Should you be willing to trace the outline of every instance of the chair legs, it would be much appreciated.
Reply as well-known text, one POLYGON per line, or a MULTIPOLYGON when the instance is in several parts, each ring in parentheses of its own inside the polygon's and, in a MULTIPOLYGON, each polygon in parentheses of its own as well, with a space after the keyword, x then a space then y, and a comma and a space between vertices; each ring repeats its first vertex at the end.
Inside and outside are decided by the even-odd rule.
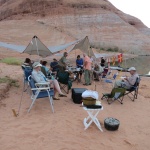
POLYGON ((136 98, 137 99, 138 94, 138 90, 134 90, 136 91, 128 92, 124 95, 127 95, 133 102, 136 98))
POLYGON ((36 94, 31 96, 32 102, 28 110, 29 113, 31 109, 36 100, 37 97, 39 93, 39 90, 36 94))
MULTIPOLYGON (((39 93, 39 92, 38 90, 36 94, 31 96, 32 102, 28 110, 29 113, 30 111, 33 106, 33 105, 35 102, 39 93)), ((52 95, 51 97, 48 91, 47 91, 50 103, 52 110, 53 114, 54 113, 53 100, 52 95)))
POLYGON ((116 101, 120 102, 122 105, 123 103, 124 96, 121 97, 116 99, 117 98, 110 98, 110 94, 104 95, 104 93, 101 99, 102 100, 107 100, 108 104, 110 104, 116 101))
POLYGON ((60 89, 63 90, 67 95, 69 92, 67 85, 68 87, 68 85, 63 84, 59 83, 60 89), (67 86, 67 90, 65 89, 67 86))
POLYGON ((87 112, 89 116, 86 118, 84 118, 83 123, 85 127, 85 131, 92 123, 93 121, 95 124, 102 133, 103 131, 101 127, 100 123, 97 118, 96 118, 100 110, 87 110, 87 112))
POLYGON ((52 95, 51 97, 48 91, 47 90, 48 94, 50 103, 52 110, 53 114, 54 113, 53 100, 52 95))
POLYGON ((117 101, 121 103, 122 104, 123 104, 122 100, 123 102, 123 96, 122 98, 114 99, 110 99, 112 100, 108 99, 107 101, 109 105, 110 104, 114 102, 115 101, 117 101), (110 101, 109 102, 109 100, 110 100, 110 101))

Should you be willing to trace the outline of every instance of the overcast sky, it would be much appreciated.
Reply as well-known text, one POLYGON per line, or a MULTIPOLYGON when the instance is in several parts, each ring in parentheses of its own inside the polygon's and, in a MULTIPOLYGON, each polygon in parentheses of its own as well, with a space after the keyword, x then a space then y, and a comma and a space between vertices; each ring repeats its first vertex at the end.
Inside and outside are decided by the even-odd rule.
POLYGON ((150 0, 109 0, 112 4, 120 10, 124 12, 125 13, 129 14, 138 18, 147 26, 150 28, 150 0))

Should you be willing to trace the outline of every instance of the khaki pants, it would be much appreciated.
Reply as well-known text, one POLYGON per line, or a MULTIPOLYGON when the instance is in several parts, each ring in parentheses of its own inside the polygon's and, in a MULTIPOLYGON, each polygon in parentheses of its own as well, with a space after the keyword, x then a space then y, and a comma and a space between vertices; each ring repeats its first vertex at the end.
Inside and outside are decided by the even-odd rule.
POLYGON ((85 84, 89 85, 91 82, 91 71, 86 69, 84 72, 84 74, 85 84))
POLYGON ((130 89, 131 87, 126 85, 125 82, 124 82, 121 80, 116 80, 114 84, 114 88, 122 87, 126 89, 130 89))

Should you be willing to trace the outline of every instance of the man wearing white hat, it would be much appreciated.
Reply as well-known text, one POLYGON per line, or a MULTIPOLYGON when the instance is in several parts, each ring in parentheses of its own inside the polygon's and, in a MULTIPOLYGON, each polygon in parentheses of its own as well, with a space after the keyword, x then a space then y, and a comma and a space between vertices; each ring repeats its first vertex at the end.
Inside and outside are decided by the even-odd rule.
POLYGON ((123 88, 130 89, 135 83, 137 78, 139 78, 139 76, 136 71, 135 67, 131 67, 127 70, 130 72, 131 76, 130 77, 126 77, 122 80, 117 80, 114 85, 114 88, 121 87, 125 87, 123 88))
POLYGON ((59 100, 60 99, 56 97, 56 92, 58 92, 60 97, 68 97, 64 94, 63 94, 60 88, 58 81, 55 79, 51 80, 47 80, 45 76, 41 71, 41 67, 42 65, 38 62, 34 62, 32 66, 33 68, 32 74, 32 78, 38 83, 50 82, 50 84, 52 84, 54 88, 54 95, 53 99, 55 100, 59 100))

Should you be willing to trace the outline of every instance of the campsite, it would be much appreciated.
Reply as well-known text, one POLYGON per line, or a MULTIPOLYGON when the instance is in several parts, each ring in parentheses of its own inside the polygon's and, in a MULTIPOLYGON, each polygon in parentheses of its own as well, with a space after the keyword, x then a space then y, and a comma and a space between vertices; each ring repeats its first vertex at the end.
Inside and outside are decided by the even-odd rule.
MULTIPOLYGON (((0 142, 3 149, 35 149, 50 149, 48 148, 56 149, 80 149, 82 146, 82 149, 97 149, 97 147, 107 149, 120 149, 121 146, 123 150, 124 149, 143 149, 147 150, 149 146, 148 138, 150 130, 149 129, 149 117, 147 112, 149 111, 149 97, 150 99, 149 90, 150 86, 147 82, 147 78, 143 77, 140 84, 138 99, 133 102, 129 98, 125 97, 122 106, 120 103, 116 102, 110 105, 109 106, 105 100, 101 101, 104 108, 105 109, 99 113, 98 118, 102 126, 103 132, 99 131, 93 123, 90 128, 85 131, 84 129, 83 120, 87 115, 87 114, 83 109, 80 104, 74 104, 71 98, 71 91, 67 96, 67 98, 63 98, 59 101, 54 101, 54 105, 55 113, 53 114, 49 105, 48 99, 38 100, 35 104, 30 113, 26 113, 31 103, 30 97, 27 93, 23 93, 23 99, 21 107, 19 116, 15 118, 11 110, 14 109, 17 111, 21 97, 23 85, 22 79, 23 73, 20 66, 16 66, 8 65, 4 63, 0 63, 1 67, 1 76, 9 76, 14 79, 17 79, 19 83, 19 88, 12 87, 4 91, 5 95, 5 99, 1 99, 1 107, 0 111, 1 117, 1 135, 0 142), (118 131, 109 131, 104 128, 104 120, 108 117, 113 117, 117 118, 120 122, 120 126, 118 131), (92 144, 88 142, 92 140, 92 144), (142 139, 148 139, 143 141, 142 139)), ((108 85, 102 85, 105 83, 96 83, 96 89, 99 93, 100 98, 105 91, 110 92, 112 87, 108 85)), ((12 57, 17 56, 17 58, 25 59, 28 54, 20 54, 16 52, 4 49, 3 51, 5 55, 12 57)), ((82 84, 78 84, 73 82, 73 88, 83 87, 84 88, 82 84)), ((94 90, 94 85, 90 85, 87 89, 94 90)), ((72 61, 75 54, 74 53, 69 56, 72 61)))
MULTIPOLYGON (((20 1, 11 1, 0 2, 1 13, 0 18, 0 29, 1 33, 0 38, 0 150, 65 150, 96 150, 100 149, 107 150, 149 150, 150 123, 149 106, 150 102, 149 61, 149 46, 148 35, 143 32, 149 30, 138 20, 125 14, 106 1, 92 1, 87 0, 86 3, 72 0, 57 1, 58 6, 50 1, 40 3, 40 0, 36 3, 22 0, 20 1), (61 100, 53 100, 54 113, 48 97, 37 99, 28 113, 32 101, 31 96, 32 92, 29 85, 28 91, 24 89, 24 72, 22 68, 25 59, 30 58, 33 62, 46 61, 48 67, 55 57, 58 61, 62 57, 64 52, 68 52, 67 60, 69 66, 76 68, 76 58, 78 54, 83 58, 84 53, 91 56, 94 62, 92 63, 100 63, 102 56, 106 61, 106 69, 108 66, 111 72, 107 79, 112 79, 115 74, 117 74, 116 80, 120 79, 125 76, 130 76, 128 69, 131 67, 135 67, 140 76, 140 82, 138 88, 138 92, 133 102, 126 94, 123 98, 122 105, 117 99, 109 105, 106 99, 101 99, 105 93, 111 93, 113 88, 113 84, 105 82, 105 78, 99 81, 92 80, 91 85, 84 86, 84 72, 80 82, 76 80, 72 82, 72 87, 66 97, 59 97, 61 100), (83 103, 76 104, 72 97, 72 89, 85 89, 98 92, 98 101, 102 107, 94 111, 96 112, 95 116, 84 107, 83 103), (118 128, 114 131, 108 130, 105 126, 105 120, 108 118, 116 118, 119 122, 118 128), (88 124, 85 123, 88 116, 93 122, 88 124), (15 8, 3 13, 4 10, 15 8), (135 23, 134 26, 127 22, 135 23), (120 55, 122 60, 119 62, 120 55), (9 15, 12 11, 13 15, 9 15), (115 50, 117 46, 118 51, 115 50)), ((28 82, 25 83, 26 87, 28 87, 28 82)))

